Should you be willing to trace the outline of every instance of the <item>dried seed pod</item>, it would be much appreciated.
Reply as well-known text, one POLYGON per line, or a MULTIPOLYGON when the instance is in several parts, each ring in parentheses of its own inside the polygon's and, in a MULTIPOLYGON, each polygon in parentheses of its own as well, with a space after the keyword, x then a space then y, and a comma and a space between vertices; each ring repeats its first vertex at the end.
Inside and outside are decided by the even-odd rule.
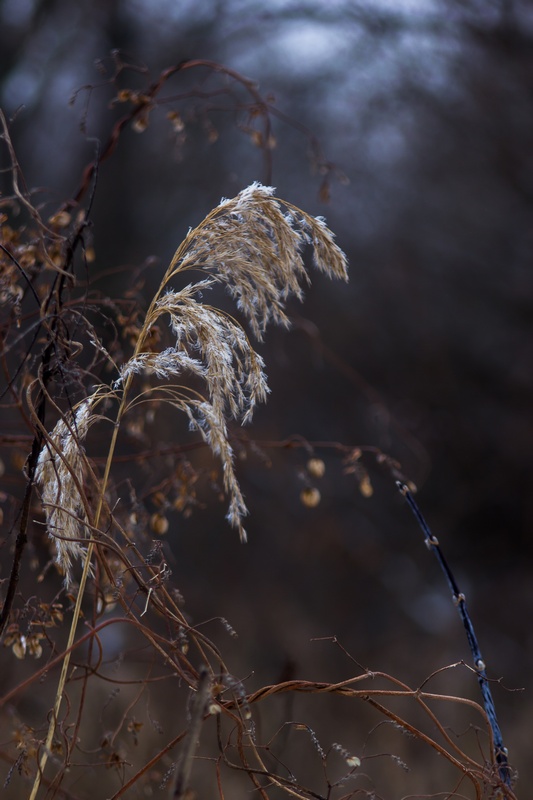
POLYGON ((320 491, 315 487, 306 487, 301 491, 300 495, 300 499, 303 505, 309 508, 315 508, 320 503, 321 497, 320 491))
POLYGON ((321 478, 325 473, 325 464, 323 460, 319 458, 314 457, 308 460, 306 467, 310 475, 316 478, 321 478))
POLYGON ((373 487, 370 480, 369 475, 365 472, 361 477, 359 485, 359 489, 362 495, 367 498, 371 497, 373 494, 373 487))
POLYGON ((25 636, 21 635, 14 641, 12 646, 12 650, 17 659, 21 660, 25 657, 27 644, 25 636))
POLYGON ((152 515, 150 522, 151 528, 154 533, 159 536, 165 535, 168 531, 169 527, 169 522, 167 517, 161 513, 157 512, 152 515))
POLYGON ((361 763, 360 759, 356 756, 348 756, 346 759, 346 763, 352 768, 356 768, 360 766, 362 764, 361 763))

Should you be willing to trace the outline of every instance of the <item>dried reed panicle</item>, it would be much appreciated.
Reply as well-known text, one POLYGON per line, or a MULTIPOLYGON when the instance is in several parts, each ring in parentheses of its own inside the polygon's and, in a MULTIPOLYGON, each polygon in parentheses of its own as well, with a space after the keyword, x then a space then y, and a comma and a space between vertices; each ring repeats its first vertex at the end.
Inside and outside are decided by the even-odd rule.
MULTIPOLYGON (((245 423, 251 419, 256 404, 266 400, 268 390, 262 358, 254 351, 243 328, 227 314, 201 302, 201 294, 218 282, 224 283, 260 340, 269 321, 288 326, 285 304, 290 295, 303 299, 302 284, 310 282, 301 254, 305 245, 312 246, 315 266, 330 277, 347 279, 347 261, 322 219, 309 216, 297 208, 274 197, 272 188, 255 183, 230 200, 223 200, 198 227, 190 232, 178 249, 150 306, 133 357, 120 369, 120 377, 113 387, 115 396, 122 388, 123 396, 117 423, 127 406, 126 399, 134 375, 151 373, 160 379, 181 378, 186 373, 202 380, 206 388, 205 396, 188 386, 166 387, 167 399, 188 415, 191 427, 199 432, 223 466, 224 486, 230 502, 227 518, 239 531, 242 541, 247 538, 241 522, 247 511, 235 472, 233 451, 228 438, 227 420, 233 418, 245 423), (159 353, 143 352, 149 331, 164 317, 168 317, 175 341, 173 345, 159 353), (168 288, 170 280, 181 273, 191 269, 208 271, 209 276, 177 291, 168 288)), ((78 408, 73 424, 58 423, 39 459, 38 482, 42 488, 49 529, 71 540, 80 537, 86 520, 83 504, 73 476, 83 474, 81 443, 92 421, 91 406, 97 399, 96 394, 78 408)), ((59 562, 69 577, 71 560, 81 555, 84 549, 76 542, 56 540, 59 562)))
POLYGON ((275 198, 273 188, 254 183, 233 199, 222 201, 197 228, 190 232, 175 254, 145 321, 145 330, 156 324, 162 315, 169 315, 171 328, 176 340, 174 346, 159 353, 137 353, 121 370, 121 379, 124 383, 134 373, 151 372, 158 377, 180 376, 187 370, 206 382, 207 396, 199 400, 192 395, 185 401, 182 396, 174 402, 188 414, 191 426, 198 430, 223 465, 225 489, 231 501, 227 518, 239 531, 242 540, 247 538, 241 522, 247 511, 234 470, 233 452, 228 439, 227 418, 239 419, 243 424, 251 419, 255 405, 266 400, 268 390, 261 357, 253 349, 242 327, 221 311, 199 302, 201 292, 217 282, 223 282, 249 322, 256 337, 261 340, 269 321, 288 326, 285 304, 289 296, 303 297, 302 284, 310 281, 301 255, 305 244, 312 247, 315 266, 330 277, 347 279, 346 256, 334 242, 333 236, 322 219, 313 218, 291 205, 275 198), (170 280, 178 274, 192 269, 209 271, 210 277, 189 285, 180 291, 165 290, 170 280))
POLYGON ((70 586, 72 563, 84 556, 85 548, 78 542, 87 536, 87 515, 82 495, 80 491, 87 470, 85 455, 82 444, 90 427, 97 418, 91 413, 92 397, 80 403, 74 414, 58 422, 48 438, 39 456, 35 478, 36 483, 40 489, 49 535, 53 540, 56 551, 56 562, 65 576, 65 585, 70 586))
POLYGON ((238 308, 246 315, 257 338, 261 339, 269 320, 282 325, 289 325, 284 304, 290 295, 303 298, 302 283, 309 283, 309 278, 300 253, 306 244, 312 245, 314 265, 326 275, 347 280, 347 263, 345 255, 335 243, 333 235, 321 218, 314 218, 288 203, 274 198, 274 188, 254 183, 234 198, 222 201, 198 228, 191 232, 187 238, 185 249, 179 248, 171 264, 167 277, 191 268, 202 268, 215 274, 216 279, 225 283, 231 295, 236 299, 238 308), (282 206, 288 209, 284 214, 282 206))
POLYGON ((232 199, 222 201, 197 228, 191 231, 176 252, 145 321, 144 331, 156 324, 162 315, 168 315, 176 345, 159 353, 142 353, 139 348, 135 355, 121 370, 121 383, 136 373, 150 372, 161 378, 178 377, 187 371, 205 381, 207 396, 200 399, 192 393, 186 400, 184 394, 173 401, 188 414, 191 426, 198 430, 223 465, 225 489, 230 499, 227 519, 238 529, 243 540, 247 537, 241 522, 247 511, 234 470, 233 452, 228 439, 227 418, 239 419, 243 424, 251 419, 255 405, 265 401, 268 392, 263 361, 252 347, 242 327, 224 313, 200 302, 200 294, 217 282, 223 282, 249 322, 256 337, 260 340, 269 321, 288 326, 285 304, 290 295, 303 299, 302 284, 310 282, 302 257, 303 246, 311 245, 315 267, 329 276, 347 280, 347 264, 345 255, 335 243, 332 234, 321 218, 314 218, 291 205, 275 198, 273 188, 254 183, 232 199), (177 291, 167 289, 170 280, 178 274, 192 269, 210 272, 210 277, 177 291))

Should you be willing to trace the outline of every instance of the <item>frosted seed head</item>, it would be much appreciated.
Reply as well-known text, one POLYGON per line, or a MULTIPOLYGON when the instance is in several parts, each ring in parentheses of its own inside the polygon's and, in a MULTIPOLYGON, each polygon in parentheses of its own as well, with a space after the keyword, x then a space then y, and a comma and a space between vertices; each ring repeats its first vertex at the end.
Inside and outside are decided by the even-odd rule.
POLYGON ((331 277, 347 280, 347 265, 346 256, 335 243, 333 235, 322 218, 315 218, 275 198, 273 188, 263 186, 256 182, 239 193, 235 198, 222 200, 218 207, 190 235, 189 246, 184 253, 180 247, 171 265, 170 274, 193 267, 207 269, 220 281, 224 283, 240 309, 247 317, 255 336, 261 340, 268 322, 284 325, 289 323, 285 308, 285 302, 291 294, 299 299, 303 297, 302 285, 310 282, 300 252, 307 243, 312 244, 314 261, 318 269, 331 277), (286 207, 290 213, 283 212, 282 206, 286 207))
MULTIPOLYGON (((251 346, 243 328, 229 315, 201 303, 202 292, 217 284, 223 284, 248 322, 256 338, 261 340, 268 323, 289 326, 286 303, 291 296, 303 300, 303 289, 310 281, 302 256, 304 246, 312 246, 314 266, 329 277, 347 280, 347 260, 322 218, 315 218, 275 197, 273 188, 254 182, 232 199, 224 199, 195 229, 191 230, 174 255, 143 331, 160 326, 161 317, 167 316, 174 339, 173 346, 161 352, 139 352, 123 366, 117 388, 133 375, 149 373, 159 379, 173 378, 189 373, 202 380, 206 390, 204 396, 180 386, 180 396, 174 403, 188 415, 191 429, 198 431, 223 466, 224 488, 230 500, 227 518, 238 531, 242 541, 247 541, 242 522, 247 510, 235 472, 233 451, 228 440, 227 422, 231 418, 248 423, 257 404, 266 401, 268 390, 263 361, 251 346), (186 270, 203 270, 207 277, 178 291, 167 289, 171 279, 186 270)), ((318 489, 303 489, 301 500, 309 508, 321 502, 318 489)), ((319 458, 309 461, 308 470, 313 477, 322 477, 325 467, 319 458)), ((148 119, 140 115, 136 125, 141 131, 147 125, 148 119)), ((179 124, 179 116, 171 111, 170 118, 179 124)))
POLYGON ((84 559, 87 550, 78 541, 88 535, 86 507, 87 506, 83 492, 83 484, 87 474, 87 466, 83 443, 90 427, 97 418, 91 411, 94 395, 79 404, 73 414, 67 415, 58 422, 46 441, 39 456, 35 476, 35 481, 41 493, 42 504, 46 519, 48 533, 55 546, 57 567, 64 574, 66 587, 70 585, 73 562, 84 559))

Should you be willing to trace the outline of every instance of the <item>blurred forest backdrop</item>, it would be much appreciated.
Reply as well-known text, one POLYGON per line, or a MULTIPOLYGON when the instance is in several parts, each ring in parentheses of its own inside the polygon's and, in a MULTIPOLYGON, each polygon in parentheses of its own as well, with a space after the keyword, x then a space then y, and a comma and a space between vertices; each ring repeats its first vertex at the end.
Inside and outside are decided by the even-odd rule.
MULTIPOLYGON (((320 680, 349 675, 350 665, 333 643, 310 640, 335 635, 357 661, 417 684, 438 667, 471 657, 448 590, 389 474, 370 453, 362 455, 374 492, 362 491, 333 448, 315 448, 327 467, 323 477, 313 479, 323 498, 315 509, 301 503, 307 449, 275 446, 294 434, 314 442, 376 447, 401 463, 404 474, 418 486, 418 499, 464 588, 490 674, 503 681, 493 689, 504 738, 524 789, 533 781, 531 742, 533 651, 533 471, 533 8, 526 0, 278 1, 265 4, 249 0, 1 0, 0 5, 0 104, 12 121, 11 135, 28 187, 39 187, 39 201, 53 206, 74 195, 99 140, 104 147, 127 102, 109 105, 119 89, 144 90, 166 68, 191 58, 217 62, 256 82, 257 90, 272 105, 272 131, 265 133, 264 117, 252 113, 250 89, 204 66, 175 73, 160 96, 170 99, 134 129, 124 129, 114 155, 99 166, 93 214, 95 262, 91 264, 90 285, 114 297, 132 290, 132 275, 144 280, 148 300, 181 238, 223 197, 231 197, 255 179, 275 186, 277 195, 326 218, 350 261, 350 284, 331 283, 314 274, 303 305, 291 304, 292 330, 270 330, 262 347, 272 394, 245 434, 258 442, 257 453, 238 470, 250 510, 246 547, 224 521, 224 504, 206 502, 188 518, 173 514, 165 541, 173 579, 185 597, 185 609, 195 621, 223 615, 237 632, 234 669, 253 685, 275 681, 284 673, 320 680), (127 64, 113 83, 117 65, 127 64)), ((9 573, 12 516, 24 481, 9 455, 3 480, 4 529, 1 578, 9 573)), ((464 695, 479 700, 476 680, 466 670, 454 678, 464 695)), ((154 436, 163 447, 173 439, 167 422, 154 436)), ((6 679, 15 667, 6 651, 6 679)))

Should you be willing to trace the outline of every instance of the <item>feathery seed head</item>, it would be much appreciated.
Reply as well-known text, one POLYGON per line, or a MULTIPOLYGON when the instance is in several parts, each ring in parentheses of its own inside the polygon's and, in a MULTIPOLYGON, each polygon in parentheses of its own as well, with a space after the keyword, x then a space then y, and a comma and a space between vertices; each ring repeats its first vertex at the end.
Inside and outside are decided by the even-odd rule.
POLYGON ((248 321, 255 336, 261 340, 268 322, 289 326, 285 305, 289 297, 303 298, 302 286, 310 282, 302 257, 303 248, 308 244, 313 250, 313 261, 318 270, 329 276, 347 280, 347 260, 322 218, 315 218, 286 202, 275 198, 273 188, 255 182, 231 199, 223 199, 198 227, 190 231, 171 262, 145 324, 145 330, 152 326, 164 315, 168 315, 176 344, 160 353, 138 353, 121 369, 122 382, 133 373, 151 372, 159 378, 168 378, 188 372, 204 380, 207 391, 204 400, 193 394, 177 403, 188 415, 191 427, 199 432, 223 465, 225 489, 231 501, 227 516, 232 525, 238 528, 242 539, 247 538, 241 523, 247 511, 234 470, 233 452, 228 440, 227 418, 240 419, 243 424, 250 420, 256 404, 265 401, 268 393, 263 360, 253 349, 242 327, 223 312, 199 302, 203 291, 210 288, 217 282, 223 283, 248 321), (203 269, 210 276, 178 291, 162 291, 176 275, 191 269, 203 269))
POLYGON ((260 340, 269 321, 287 326, 289 321, 285 309, 285 302, 291 294, 301 300, 303 296, 302 284, 310 283, 301 252, 306 243, 312 245, 314 265, 327 275, 347 280, 347 260, 322 218, 315 218, 285 202, 274 198, 274 188, 254 183, 232 199, 225 199, 189 236, 187 247, 178 249, 171 265, 169 276, 193 267, 206 269, 218 280, 224 283, 240 309, 246 316, 256 337, 260 340))
MULTIPOLYGON (((196 229, 190 230, 171 262, 145 320, 133 357, 124 364, 112 389, 128 392, 134 374, 152 374, 159 379, 181 378, 187 373, 205 383, 205 397, 185 386, 171 396, 173 403, 187 414, 192 429, 197 430, 223 465, 224 488, 229 498, 228 521, 239 530, 241 541, 247 538, 241 521, 248 513, 235 472, 233 451, 229 441, 227 422, 231 417, 245 423, 251 419, 256 403, 265 402, 268 392, 263 360, 252 347, 243 327, 227 314, 201 302, 203 292, 217 283, 223 283, 248 321, 255 336, 261 340, 268 322, 289 326, 285 305, 289 297, 303 298, 303 288, 310 280, 301 255, 305 245, 312 247, 314 267, 328 276, 347 280, 347 260, 322 218, 315 218, 274 196, 274 188, 254 183, 233 198, 223 200, 196 229), (168 318, 175 343, 160 352, 147 351, 148 334, 164 316, 168 318), (203 270, 208 276, 177 291, 168 288, 171 278, 190 269, 203 270)), ((85 552, 79 541, 88 529, 87 505, 82 488, 87 469, 82 443, 96 416, 91 412, 100 392, 96 390, 77 410, 74 416, 58 422, 43 448, 37 465, 36 482, 40 487, 50 535, 54 538, 58 563, 64 571, 68 586, 73 559, 82 557, 85 552)), ((317 489, 303 491, 301 501, 312 508, 321 500, 317 489)), ((119 417, 126 406, 124 396, 119 417)))
POLYGON ((83 482, 87 471, 85 455, 82 444, 86 437, 89 429, 96 419, 91 410, 93 398, 88 398, 80 404, 74 414, 59 421, 49 436, 39 455, 35 476, 35 481, 40 490, 46 519, 48 532, 54 543, 56 552, 56 562, 65 576, 65 586, 70 586, 72 562, 83 557, 86 549, 78 542, 87 536, 87 515, 83 492, 83 482))

